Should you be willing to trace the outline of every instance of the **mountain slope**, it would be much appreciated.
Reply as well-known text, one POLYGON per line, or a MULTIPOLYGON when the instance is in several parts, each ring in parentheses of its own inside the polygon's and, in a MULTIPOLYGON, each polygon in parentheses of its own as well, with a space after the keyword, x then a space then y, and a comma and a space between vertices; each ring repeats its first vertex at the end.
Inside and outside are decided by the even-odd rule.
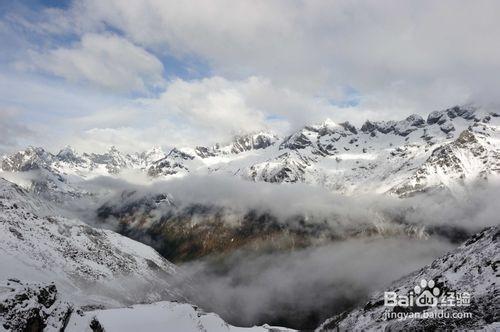
POLYGON ((55 284, 28 283, 15 279, 11 279, 0 283, 0 331, 44 331, 48 332, 63 331, 73 332, 92 331, 123 332, 144 330, 148 331, 197 332, 240 332, 293 331, 289 329, 266 326, 245 328, 229 325, 214 313, 206 313, 197 307, 186 303, 170 302, 165 301, 148 304, 139 304, 127 307, 102 309, 75 306, 74 303, 60 299, 62 294, 55 284))
MULTIPOLYGON (((470 305, 466 306, 449 305, 457 302, 445 302, 447 306, 440 302, 436 307, 430 306, 412 306, 406 307, 399 305, 391 307, 384 305, 384 292, 378 292, 362 307, 346 313, 341 314, 326 321, 318 330, 323 331, 338 329, 343 330, 397 330, 482 329, 488 326, 494 326, 499 327, 500 318, 498 310, 498 299, 500 295, 498 284, 500 257, 500 226, 495 226, 487 229, 472 237, 456 250, 436 260, 429 265, 393 283, 386 291, 406 295, 424 280, 430 285, 431 280, 435 285, 437 297, 441 299, 452 294, 463 294, 467 292, 470 296, 470 305), (443 310, 443 314, 450 317, 421 319, 414 318, 400 319, 390 316, 390 314, 408 315, 417 313, 424 314, 430 314, 439 310, 443 310), (471 317, 451 317, 465 312, 471 313, 471 317)), ((433 286, 429 286, 430 290, 435 291, 433 286)))
MULTIPOLYGON (((188 303, 180 303, 188 300, 184 294, 193 295, 197 290, 181 270, 162 257, 150 247, 108 230, 94 228, 80 221, 59 216, 57 207, 12 183, 0 178, 0 267, 0 331, 136 331, 142 327, 150 331, 270 331, 270 327, 239 328, 228 324, 215 314, 207 313, 188 303), (139 303, 150 303, 125 307, 139 303)), ((273 327, 273 331, 287 330, 273 327)))
POLYGON ((99 310, 87 312, 82 315, 72 315, 67 326, 66 331, 71 332, 77 332, 82 331, 89 326, 101 326, 105 332, 133 332, 146 329, 148 331, 181 332, 278 332, 295 331, 290 329, 266 326, 256 326, 247 328, 243 327, 236 327, 227 323, 214 313, 206 313, 192 305, 169 302, 159 302, 157 303, 142 305, 136 305, 126 308, 99 310))
POLYGON ((169 299, 185 299, 177 285, 182 277, 182 273, 173 265, 160 256, 152 248, 107 230, 93 228, 82 222, 58 216, 57 209, 13 184, 0 178, 0 264, 2 268, 0 272, 0 280, 12 278, 41 282, 54 282, 65 295, 78 304, 85 305, 124 305, 145 301, 155 301, 169 299))

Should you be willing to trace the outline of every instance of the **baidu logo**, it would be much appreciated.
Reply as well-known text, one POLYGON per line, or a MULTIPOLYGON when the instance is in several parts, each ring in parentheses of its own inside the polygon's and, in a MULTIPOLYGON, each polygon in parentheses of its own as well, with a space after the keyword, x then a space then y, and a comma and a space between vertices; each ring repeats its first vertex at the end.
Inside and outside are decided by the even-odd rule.
POLYGON ((421 279, 420 284, 414 287, 414 292, 416 297, 415 301, 418 306, 436 306, 439 301, 439 295, 442 293, 438 287, 435 287, 435 282, 432 280, 426 281, 425 279, 421 279))
POLYGON ((434 280, 421 279, 417 285, 405 295, 399 294, 396 292, 384 292, 384 305, 390 307, 411 307, 415 306, 420 307, 434 307, 438 306, 442 307, 449 306, 466 306, 470 305, 470 294, 467 292, 444 291, 439 288, 434 280))

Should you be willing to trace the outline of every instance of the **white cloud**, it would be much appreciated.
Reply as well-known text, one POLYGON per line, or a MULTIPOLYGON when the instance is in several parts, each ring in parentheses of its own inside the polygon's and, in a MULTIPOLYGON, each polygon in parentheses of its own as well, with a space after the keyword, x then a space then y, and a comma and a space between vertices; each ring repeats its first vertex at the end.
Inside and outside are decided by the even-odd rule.
POLYGON ((254 84, 253 80, 242 82, 232 82, 219 77, 211 78, 188 82, 183 80, 178 79, 172 82, 158 100, 153 101, 157 107, 163 107, 171 114, 181 117, 194 126, 199 126, 209 129, 213 129, 225 131, 238 131, 242 129, 253 130, 258 130, 265 127, 265 113, 249 104, 244 91, 248 84, 254 84))
POLYGON ((126 39, 113 35, 84 34, 79 43, 68 48, 62 47, 41 54, 35 53, 33 57, 34 67, 72 81, 84 81, 102 87, 120 91, 135 91, 146 92, 147 88, 163 85, 163 66, 157 58, 140 47, 133 44, 126 39))
POLYGON ((100 109, 80 117, 75 122, 84 129, 83 134, 77 137, 74 144, 92 150, 105 148, 110 145, 124 146, 128 151, 148 148, 153 145, 174 146, 208 145, 227 141, 235 134, 263 130, 279 131, 288 129, 289 122, 283 120, 269 119, 273 111, 283 112, 283 106, 276 107, 270 103, 276 100, 280 91, 271 85, 268 81, 255 77, 244 80, 231 81, 220 77, 214 77, 189 81, 178 79, 170 82, 159 96, 137 100, 124 107, 100 109))
POLYGON ((33 138, 36 134, 21 122, 20 117, 22 110, 17 108, 5 108, 0 106, 0 154, 10 152, 15 149, 19 149, 26 141, 26 139, 33 138))
POLYGON ((500 84, 500 44, 497 37, 500 32, 500 23, 495 15, 500 9, 500 3, 491 1, 422 1, 416 2, 391 0, 374 2, 362 1, 264 1, 238 2, 227 0, 217 0, 205 2, 177 1, 107 1, 88 0, 74 4, 73 10, 79 17, 80 29, 101 29, 103 22, 120 30, 135 43, 170 52, 180 57, 187 54, 201 57, 212 65, 216 74, 231 78, 244 78, 252 75, 269 78, 276 84, 311 95, 321 95, 327 98, 337 97, 343 86, 356 87, 363 95, 380 96, 400 100, 399 107, 417 110, 443 107, 477 98, 479 102, 498 101, 499 97, 492 87, 500 84), (442 81, 452 94, 436 92, 442 81), (393 85, 400 83, 405 89, 394 90, 393 85))
MULTIPOLYGON (((471 101, 480 104, 500 104, 500 96, 496 90, 500 83, 500 22, 496 17, 500 3, 487 1, 377 1, 262 1, 242 2, 218 0, 200 2, 159 0, 102 1, 83 0, 73 2, 68 9, 52 9, 30 16, 21 11, 4 22, 5 35, 26 31, 35 37, 17 45, 31 44, 36 51, 34 59, 37 68, 72 81, 87 82, 95 90, 83 89, 74 95, 75 85, 66 82, 57 82, 73 93, 65 99, 42 97, 43 89, 30 90, 29 86, 13 89, 3 88, 3 106, 31 100, 39 122, 53 123, 55 108, 64 118, 65 134, 82 143, 93 135, 104 145, 109 141, 115 144, 129 135, 144 144, 160 139, 170 145, 190 145, 225 140, 234 132, 278 127, 283 132, 330 117, 335 121, 349 121, 359 124, 366 119, 399 119, 412 113, 426 114, 433 110, 471 101), (194 57, 210 67, 200 71, 211 74, 203 79, 190 80, 173 77, 163 78, 163 67, 158 58, 166 59, 175 56, 180 67, 194 57), (109 90, 150 92, 156 86, 155 95, 146 93, 146 100, 124 97, 115 104, 110 100, 101 101, 92 94, 108 94, 109 90), (359 94, 359 105, 339 107, 334 104, 350 97, 349 90, 359 94), (71 45, 61 41, 75 36, 82 40, 71 45), (20 24, 20 29, 11 29, 11 24, 20 24)), ((25 51, 15 49, 9 56, 27 64, 25 51)))

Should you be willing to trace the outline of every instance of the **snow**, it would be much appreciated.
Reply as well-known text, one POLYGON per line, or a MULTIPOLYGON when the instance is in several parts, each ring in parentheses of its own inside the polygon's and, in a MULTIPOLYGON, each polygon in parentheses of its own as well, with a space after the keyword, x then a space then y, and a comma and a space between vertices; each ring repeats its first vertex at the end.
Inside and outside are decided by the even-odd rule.
MULTIPOLYGON (((136 305, 126 308, 100 310, 85 312, 83 316, 77 315, 72 315, 67 327, 66 331, 73 332, 90 331, 89 326, 93 318, 97 319, 106 332, 132 332, 148 330, 152 332, 156 331, 173 332, 198 332, 202 331, 211 332, 221 332, 225 331, 230 332, 267 332, 271 329, 267 327, 252 327, 248 328, 232 326, 223 321, 220 317, 212 313, 204 313, 196 309, 192 305, 169 302, 159 302, 157 303, 142 305, 136 305)), ((294 331, 289 329, 275 328, 275 331, 294 331)))
POLYGON ((58 216, 57 208, 8 182, 0 178, 0 267, 0 280, 15 277, 29 281, 54 282, 69 299, 80 304, 126 305, 134 302, 168 299, 183 299, 182 292, 174 286, 183 276, 181 271, 162 257, 152 248, 108 230, 94 229, 81 221, 58 216))
MULTIPOLYGON (((271 133, 263 132, 237 136, 230 142, 209 147, 173 149, 166 155, 158 146, 146 152, 129 155, 123 154, 115 148, 104 154, 79 154, 71 149, 63 149, 59 155, 53 155, 39 148, 30 148, 17 154, 2 159, 2 170, 19 172, 34 163, 43 169, 44 175, 37 178, 40 191, 46 186, 51 188, 51 199, 64 201, 73 196, 92 195, 79 187, 81 182, 101 176, 129 179, 131 172, 142 172, 146 177, 131 176, 140 183, 147 183, 156 179, 166 179, 199 174, 208 175, 215 173, 235 175, 247 180, 273 182, 302 182, 323 187, 343 194, 384 193, 402 196, 430 188, 446 188, 453 192, 460 192, 463 185, 500 171, 499 132, 500 118, 484 110, 465 106, 431 113, 426 121, 416 114, 399 121, 367 122, 360 131, 345 123, 338 124, 329 119, 319 124, 306 126, 283 140, 271 133), (434 150, 455 142, 464 130, 472 131, 479 138, 479 144, 487 150, 487 158, 480 158, 465 149, 453 149, 453 153, 459 161, 455 168, 442 167, 431 158, 434 150), (441 128, 456 128, 447 134, 441 128)), ((19 177, 17 182, 30 190, 32 179, 19 177)))
POLYGON ((328 157, 333 159, 338 158, 342 160, 374 160, 378 157, 376 156, 378 155, 370 153, 366 154, 352 153, 342 153, 334 156, 328 157))
MULTIPOLYGON (((95 316, 107 331, 143 331, 147 321, 147 331, 268 331, 268 327, 239 328, 227 324, 215 314, 204 313, 191 305, 166 301, 185 300, 183 293, 177 286, 184 277, 182 272, 151 248, 107 230, 94 229, 79 220, 64 217, 56 205, 41 199, 35 193, 49 196, 51 201, 64 201, 69 198, 95 194, 79 188, 82 182, 100 176, 129 178, 132 173, 142 174, 149 181, 156 179, 148 175, 152 166, 159 166, 158 180, 197 174, 220 173, 239 176, 246 180, 274 182, 302 182, 323 187, 346 194, 375 193, 406 195, 432 188, 446 188, 456 195, 463 194, 466 185, 481 178, 492 178, 500 172, 500 129, 498 117, 492 117, 489 123, 479 121, 482 115, 468 110, 453 109, 431 114, 429 124, 414 115, 403 120, 371 123, 362 131, 350 130, 329 120, 318 125, 306 126, 280 142, 274 134, 258 133, 238 137, 230 143, 209 148, 210 156, 197 155, 195 149, 172 150, 166 155, 159 147, 140 154, 126 155, 114 148, 104 154, 79 154, 70 148, 63 149, 58 155, 53 155, 40 148, 30 148, 2 159, 0 176, 20 184, 26 191, 5 180, 0 180, 0 281, 13 277, 33 282, 56 283, 62 298, 77 306, 101 305, 107 308, 72 315, 68 331, 86 331, 95 316), (126 306, 144 302, 149 304, 126 306), (446 133, 451 126, 456 130, 446 133)), ((475 244, 454 254, 453 262, 456 266, 463 257, 473 258, 464 269, 455 271, 441 260, 437 267, 426 267, 420 275, 439 272, 452 285, 471 289, 480 297, 489 292, 490 275, 476 276, 474 263, 484 263, 476 251, 498 260, 498 248, 475 244)), ((374 313, 362 311, 351 317, 359 327, 371 326, 374 313)))

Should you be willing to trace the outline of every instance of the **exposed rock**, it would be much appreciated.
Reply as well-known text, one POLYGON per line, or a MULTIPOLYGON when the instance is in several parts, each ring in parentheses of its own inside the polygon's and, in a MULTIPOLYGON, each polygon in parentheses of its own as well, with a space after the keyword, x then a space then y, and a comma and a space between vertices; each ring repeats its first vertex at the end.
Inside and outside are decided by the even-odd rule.
POLYGON ((51 330, 59 330, 63 331, 73 310, 73 306, 66 302, 57 300, 57 287, 53 284, 44 285, 42 284, 28 284, 18 281, 12 281, 4 282, 0 287, 0 321, 5 329, 12 331, 44 331, 46 327, 51 330))
POLYGON ((452 131, 455 131, 455 128, 452 123, 448 122, 443 124, 440 127, 440 128, 444 133, 448 133, 452 131))
POLYGON ((432 111, 428 116, 427 120, 427 124, 431 125, 437 123, 442 118, 445 113, 444 111, 432 111))

